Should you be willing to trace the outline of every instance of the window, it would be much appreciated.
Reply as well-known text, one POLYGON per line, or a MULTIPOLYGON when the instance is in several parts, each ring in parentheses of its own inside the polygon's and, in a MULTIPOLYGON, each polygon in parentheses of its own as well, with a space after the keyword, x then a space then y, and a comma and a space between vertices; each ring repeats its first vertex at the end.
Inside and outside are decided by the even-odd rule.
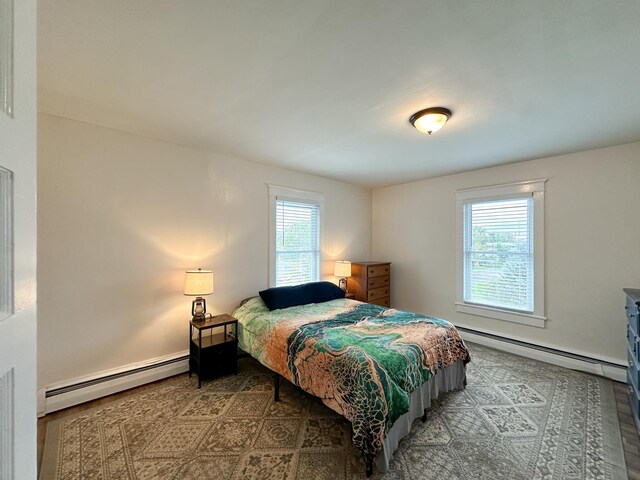
POLYGON ((533 204, 532 197, 472 202, 464 204, 464 301, 466 302, 533 313, 533 224, 532 220, 533 204))
POLYGON ((320 194, 313 192, 308 192, 281 187, 269 186, 271 211, 271 224, 270 241, 271 245, 270 266, 270 286, 277 286, 293 285, 320 280, 320 224, 324 197, 320 194))
POLYGON ((457 191, 459 228, 458 239, 458 292, 456 305, 458 311, 536 326, 544 327, 544 248, 543 241, 544 189, 544 180, 457 191))

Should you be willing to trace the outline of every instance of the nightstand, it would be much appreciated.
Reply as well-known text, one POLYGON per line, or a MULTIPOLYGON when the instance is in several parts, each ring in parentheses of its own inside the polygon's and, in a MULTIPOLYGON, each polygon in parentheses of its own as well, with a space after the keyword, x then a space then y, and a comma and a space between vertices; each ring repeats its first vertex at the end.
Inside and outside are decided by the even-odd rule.
POLYGON ((237 319, 227 314, 208 317, 203 321, 197 322, 192 319, 190 323, 189 336, 190 350, 189 363, 189 378, 194 370, 198 376, 198 388, 201 388, 201 377, 210 377, 233 372, 237 375, 237 319), (213 329, 217 327, 223 327, 224 331, 219 333, 213 333, 213 329), (233 336, 227 331, 233 327, 233 336), (197 329, 197 336, 193 331, 197 329))

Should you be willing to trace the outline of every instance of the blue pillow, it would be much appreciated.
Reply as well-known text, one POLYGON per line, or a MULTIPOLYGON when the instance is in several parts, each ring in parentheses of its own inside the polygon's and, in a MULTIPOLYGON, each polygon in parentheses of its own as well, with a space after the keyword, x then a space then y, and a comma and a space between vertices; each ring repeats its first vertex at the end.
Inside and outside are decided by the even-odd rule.
POLYGON ((345 292, 333 283, 326 281, 290 286, 270 288, 259 292, 261 298, 269 310, 281 309, 295 306, 313 303, 320 303, 336 299, 345 297, 345 292))

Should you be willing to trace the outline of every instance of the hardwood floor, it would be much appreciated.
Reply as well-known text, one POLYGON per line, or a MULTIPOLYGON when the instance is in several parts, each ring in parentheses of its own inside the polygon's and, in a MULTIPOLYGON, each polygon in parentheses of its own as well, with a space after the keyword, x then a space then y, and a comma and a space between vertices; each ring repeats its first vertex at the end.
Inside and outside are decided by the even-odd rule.
POLYGON ((629 480, 640 480, 640 439, 632 415, 626 383, 614 382, 614 389, 616 400, 619 421, 628 476, 629 480))
POLYGON ((43 454, 47 426, 48 422, 70 415, 118 400, 130 395, 138 393, 155 387, 174 378, 178 378, 181 376, 187 376, 188 372, 179 375, 147 384, 142 386, 111 395, 92 401, 52 413, 38 419, 37 424, 37 464, 39 473, 43 454))
MULTIPOLYGON (((626 465, 629 480, 640 480, 640 439, 633 419, 627 391, 627 385, 619 382, 614 382, 614 388, 626 465)), ((38 460, 38 471, 40 468, 46 432, 46 427, 48 422, 123 398, 129 395, 153 388, 170 379, 165 379, 86 403, 50 414, 38 419, 38 439, 37 444, 38 460)))

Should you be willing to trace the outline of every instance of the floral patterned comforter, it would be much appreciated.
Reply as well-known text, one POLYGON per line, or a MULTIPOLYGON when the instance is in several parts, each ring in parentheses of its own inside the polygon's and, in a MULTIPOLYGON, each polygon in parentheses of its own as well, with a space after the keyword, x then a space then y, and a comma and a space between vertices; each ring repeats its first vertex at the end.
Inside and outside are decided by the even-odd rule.
POLYGON ((469 352, 455 327, 444 320, 345 299, 269 311, 260 298, 256 297, 247 301, 233 313, 239 321, 238 338, 240 347, 266 366, 317 397, 352 423, 354 444, 369 458, 374 458, 382 448, 385 435, 397 418, 407 412, 409 407, 409 394, 439 370, 460 361, 469 362, 469 352))

